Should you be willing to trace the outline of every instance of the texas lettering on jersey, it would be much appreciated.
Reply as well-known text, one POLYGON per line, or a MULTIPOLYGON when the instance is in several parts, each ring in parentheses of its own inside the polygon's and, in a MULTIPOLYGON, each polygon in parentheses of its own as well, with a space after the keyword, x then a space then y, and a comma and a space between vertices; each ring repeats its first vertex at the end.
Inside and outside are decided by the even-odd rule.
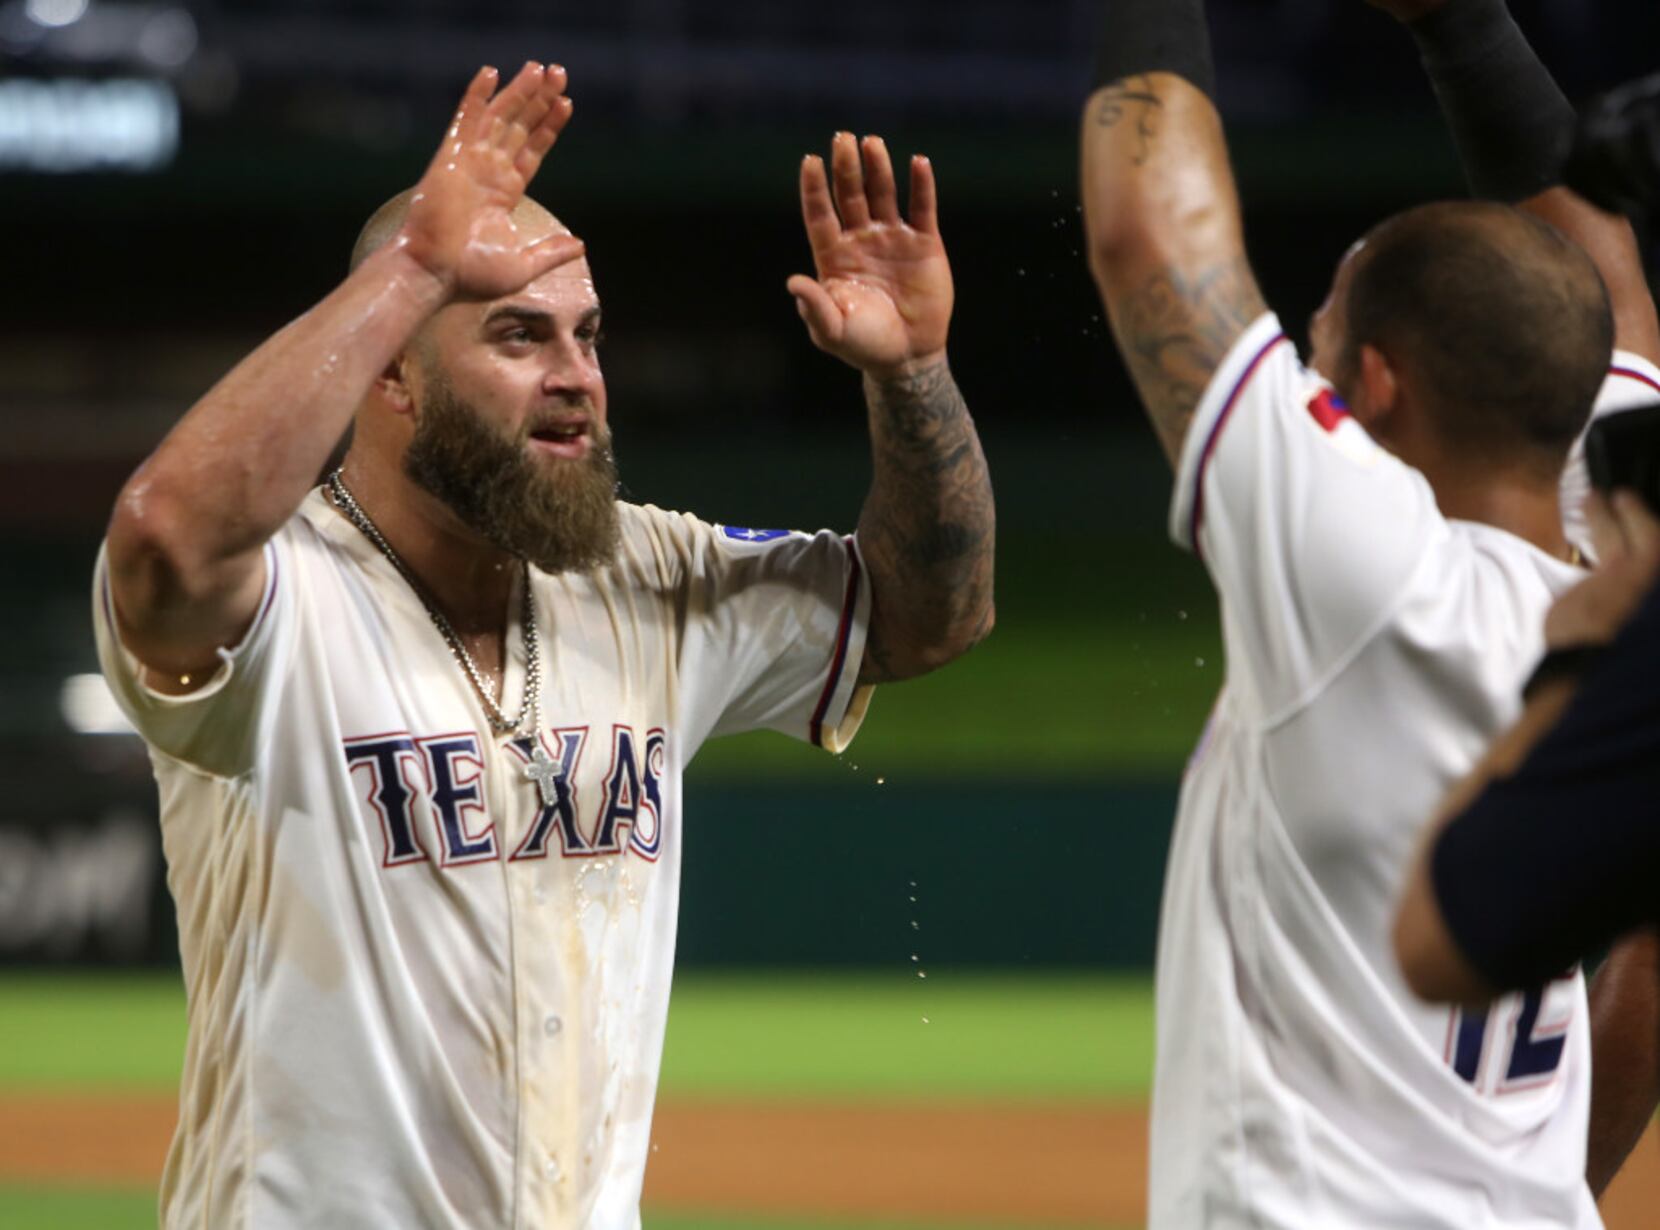
MULTIPOLYGON (((433 856, 420 834, 435 832, 440 865, 447 867, 506 858, 509 862, 546 858, 554 848, 565 859, 630 854, 655 863, 661 851, 666 732, 654 727, 640 737, 630 725, 612 725, 609 763, 599 796, 585 815, 575 780, 591 735, 588 726, 553 728, 536 736, 553 767, 550 789, 540 793, 541 804, 524 834, 499 834, 485 804, 485 760, 479 736, 473 732, 427 735, 399 732, 344 739, 343 750, 348 771, 366 792, 361 797, 378 818, 383 837, 383 867, 430 861, 433 856)), ((508 743, 509 754, 522 766, 530 765, 534 749, 531 736, 521 736, 508 743)), ((535 791, 539 786, 526 776, 522 788, 535 791)))

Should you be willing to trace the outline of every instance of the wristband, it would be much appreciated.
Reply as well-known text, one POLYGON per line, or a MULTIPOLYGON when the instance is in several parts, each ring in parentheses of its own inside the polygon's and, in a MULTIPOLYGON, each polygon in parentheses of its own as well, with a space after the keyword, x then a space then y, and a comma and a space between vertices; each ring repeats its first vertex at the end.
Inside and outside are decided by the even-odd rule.
POLYGON ((1576 680, 1582 677, 1607 650, 1604 645, 1582 644, 1547 651, 1522 688, 1523 701, 1531 700, 1537 691, 1549 683, 1562 679, 1576 680))
POLYGON ((1558 184, 1574 138, 1576 119, 1574 110, 1513 19, 1504 0, 1450 0, 1442 8, 1408 24, 1461 157, 1472 192, 1480 198, 1514 204, 1558 184))
POLYGON ((1100 88, 1132 76, 1165 71, 1179 76, 1214 100, 1215 78, 1208 27, 1202 0, 1107 0, 1095 67, 1095 87, 1100 88))

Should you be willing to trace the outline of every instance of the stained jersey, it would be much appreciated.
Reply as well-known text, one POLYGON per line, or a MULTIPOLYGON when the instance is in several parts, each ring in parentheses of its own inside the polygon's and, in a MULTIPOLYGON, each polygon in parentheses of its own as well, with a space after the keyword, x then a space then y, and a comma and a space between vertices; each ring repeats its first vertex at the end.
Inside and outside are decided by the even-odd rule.
MULTIPOLYGON (((1180 459, 1169 528, 1178 543, 1200 554, 1219 592, 1227 663, 1225 687, 1184 780, 1165 882, 1157 962, 1157 1051, 1151 1129, 1150 1227, 1406 1230, 1601 1226, 1583 1177, 1589 1100, 1589 1051, 1584 982, 1577 970, 1476 1015, 1423 1004, 1404 986, 1389 945, 1394 903, 1420 828, 1448 789, 1520 712, 1519 687, 1541 653, 1545 611, 1582 573, 1497 527, 1443 518, 1425 478, 1377 446, 1298 356, 1273 316, 1264 316, 1239 339, 1200 403, 1180 459)), ((1597 407, 1600 412, 1654 397, 1660 371, 1620 354, 1597 407)))
MULTIPOLYGON (((615 564, 591 574, 530 574, 543 664, 541 745, 558 771, 545 798, 524 772, 531 745, 494 735, 479 702, 415 593, 362 535, 316 491, 266 549, 267 589, 253 626, 204 688, 178 699, 151 690, 117 637, 102 557, 94 597, 100 661, 118 699, 148 743, 161 796, 162 839, 178 914, 189 1023, 179 1121, 160 1192, 163 1227, 379 1227, 627 1230, 636 1227, 670 987, 682 845, 681 770, 706 737, 766 727, 840 750, 861 722, 869 691, 856 687, 870 600, 852 539, 725 529, 652 508, 621 505, 622 543, 615 564)), ((523 640, 516 616, 508 629, 504 708, 516 713, 524 678, 523 640)))

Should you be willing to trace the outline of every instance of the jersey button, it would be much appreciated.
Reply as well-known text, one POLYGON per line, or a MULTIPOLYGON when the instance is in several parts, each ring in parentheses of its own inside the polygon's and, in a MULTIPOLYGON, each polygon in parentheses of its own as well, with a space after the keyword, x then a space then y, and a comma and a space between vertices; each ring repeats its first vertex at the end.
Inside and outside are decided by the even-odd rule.
POLYGON ((548 897, 548 891, 545 885, 537 883, 533 890, 533 899, 538 904, 546 904, 548 897))
POLYGON ((545 1178, 550 1182, 557 1182, 561 1175, 561 1167, 556 1157, 550 1157, 546 1163, 544 1169, 545 1178))
POLYGON ((562 1030, 562 1019, 557 1015, 549 1015, 544 1022, 544 1031, 547 1036, 551 1037, 556 1035, 562 1030))

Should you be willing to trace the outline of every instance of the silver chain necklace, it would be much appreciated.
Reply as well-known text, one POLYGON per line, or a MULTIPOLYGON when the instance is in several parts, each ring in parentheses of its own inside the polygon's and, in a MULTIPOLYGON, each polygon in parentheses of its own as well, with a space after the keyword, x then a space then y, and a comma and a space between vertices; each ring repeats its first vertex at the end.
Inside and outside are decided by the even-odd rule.
POLYGON ((504 712, 486 687, 473 659, 443 612, 427 597, 425 589, 347 489, 338 468, 326 480, 333 501, 361 533, 377 548, 412 589, 471 683, 485 709, 488 720, 498 735, 515 735, 526 731, 531 748, 530 757, 524 768, 525 777, 536 784, 545 807, 556 804, 559 769, 547 755, 538 736, 540 707, 541 664, 528 565, 521 560, 522 611, 521 623, 526 662, 524 694, 516 718, 504 712))

